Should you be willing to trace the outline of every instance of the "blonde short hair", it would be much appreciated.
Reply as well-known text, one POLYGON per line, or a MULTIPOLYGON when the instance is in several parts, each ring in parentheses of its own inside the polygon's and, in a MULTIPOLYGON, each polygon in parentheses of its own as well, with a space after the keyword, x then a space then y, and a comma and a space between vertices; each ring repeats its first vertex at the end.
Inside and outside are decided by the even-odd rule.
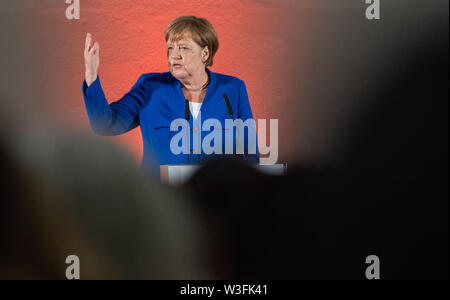
POLYGON ((186 34, 190 35, 194 42, 198 44, 201 48, 208 47, 209 52, 209 56, 206 62, 206 66, 213 66, 213 58, 218 49, 219 45, 218 37, 213 27, 209 21, 203 18, 198 18, 194 16, 182 16, 175 19, 170 23, 165 32, 165 39, 167 43, 170 39, 174 41, 182 39, 186 34))

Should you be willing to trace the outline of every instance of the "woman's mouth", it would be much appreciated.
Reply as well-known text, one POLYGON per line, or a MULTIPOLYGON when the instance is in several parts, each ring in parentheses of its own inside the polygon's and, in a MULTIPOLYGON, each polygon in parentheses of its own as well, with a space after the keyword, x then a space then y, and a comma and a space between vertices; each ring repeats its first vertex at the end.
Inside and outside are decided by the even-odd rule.
POLYGON ((182 67, 182 65, 180 64, 172 64, 172 66, 174 69, 178 69, 182 67))

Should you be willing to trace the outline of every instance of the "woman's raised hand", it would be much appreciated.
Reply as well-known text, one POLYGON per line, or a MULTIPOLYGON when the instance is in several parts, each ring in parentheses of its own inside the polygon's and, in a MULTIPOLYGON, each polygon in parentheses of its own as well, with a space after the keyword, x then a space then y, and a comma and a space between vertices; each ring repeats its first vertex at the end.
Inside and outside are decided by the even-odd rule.
POLYGON ((87 33, 86 37, 84 54, 85 64, 85 79, 88 86, 92 84, 96 80, 98 72, 98 69, 100 61, 99 54, 100 46, 98 42, 92 43, 92 35, 89 33, 87 33))

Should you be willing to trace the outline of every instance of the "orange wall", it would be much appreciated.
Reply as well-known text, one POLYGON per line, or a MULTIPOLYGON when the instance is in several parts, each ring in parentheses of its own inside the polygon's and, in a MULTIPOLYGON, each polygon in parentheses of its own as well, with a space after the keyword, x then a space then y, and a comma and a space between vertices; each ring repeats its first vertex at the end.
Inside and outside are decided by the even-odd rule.
MULTIPOLYGON (((1 68, 0 93, 4 100, 25 110, 25 115, 13 116, 13 127, 27 116, 80 128, 92 135, 82 97, 81 86, 84 75, 83 49, 86 32, 91 32, 101 45, 100 77, 108 101, 116 100, 126 93, 142 73, 167 71, 164 31, 171 20, 181 15, 193 15, 209 19, 218 32, 220 44, 212 71, 237 76, 246 82, 255 119, 279 119, 279 162, 318 161, 332 157, 340 148, 341 134, 349 131, 345 128, 354 117, 352 111, 362 111, 367 100, 389 77, 396 64, 417 48, 416 40, 425 33, 442 10, 442 5, 448 9, 448 0, 425 13, 420 6, 410 6, 404 1, 391 1, 383 4, 383 19, 379 23, 365 20, 365 1, 341 0, 156 0, 81 0, 81 20, 67 20, 65 16, 66 5, 64 0, 1 0, 0 33, 2 37, 0 63, 1 68)), ((122 136, 107 138, 131 153, 138 163, 141 159, 142 145, 140 130, 136 129, 122 136)))
MULTIPOLYGON (((277 37, 276 24, 289 12, 289 8, 274 1, 267 3, 260 1, 214 1, 210 0, 176 1, 142 1, 98 0, 96 1, 82 1, 81 17, 80 21, 64 21, 65 32, 60 32, 70 40, 69 44, 61 42, 59 52, 71 52, 73 56, 78 55, 77 59, 69 59, 66 69, 82 71, 82 49, 85 32, 89 31, 100 44, 101 63, 99 72, 104 90, 109 101, 117 100, 127 91, 143 72, 167 72, 166 51, 164 32, 170 21, 181 15, 193 15, 207 18, 214 26, 218 34, 220 44, 212 71, 232 75, 243 79, 246 83, 255 118, 276 118, 276 107, 274 103, 279 85, 279 79, 275 83, 273 78, 279 78, 279 74, 270 72, 276 68, 283 48, 282 41, 277 37), (77 48, 78 53, 67 47, 77 48)), ((142 143, 139 130, 135 130, 125 135, 114 138, 139 160, 142 154, 142 143)), ((82 78, 82 72, 63 75, 70 78, 69 82, 78 88, 82 78)), ((78 97, 71 97, 68 106, 78 107, 82 98, 77 89, 78 97)), ((86 123, 86 116, 78 109, 72 112, 74 118, 86 123)))

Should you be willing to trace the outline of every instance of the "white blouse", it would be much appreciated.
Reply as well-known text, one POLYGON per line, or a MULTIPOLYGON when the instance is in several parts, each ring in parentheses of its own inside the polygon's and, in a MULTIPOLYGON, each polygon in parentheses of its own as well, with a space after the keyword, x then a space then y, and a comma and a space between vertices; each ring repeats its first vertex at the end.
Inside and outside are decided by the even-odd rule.
POLYGON ((193 102, 189 101, 189 107, 194 119, 196 119, 201 107, 202 103, 203 102, 197 103, 199 102, 193 102))

